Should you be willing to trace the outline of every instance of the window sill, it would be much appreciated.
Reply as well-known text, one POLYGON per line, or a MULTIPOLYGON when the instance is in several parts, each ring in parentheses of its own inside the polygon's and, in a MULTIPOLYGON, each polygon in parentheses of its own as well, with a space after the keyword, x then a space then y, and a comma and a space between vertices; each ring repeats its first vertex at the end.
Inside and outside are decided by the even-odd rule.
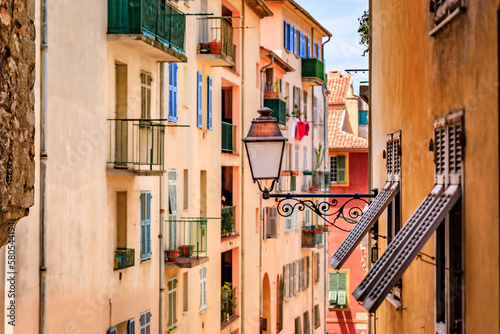
POLYGON ((147 263, 151 262, 152 258, 151 260, 151 257, 143 259, 140 260, 141 265, 143 263, 147 263))
POLYGON ((345 307, 347 308, 328 308, 329 311, 349 311, 349 307, 345 307))
POLYGON ((208 307, 204 307, 206 308, 200 309, 200 314, 205 313, 208 309, 208 307))
POLYGON ((386 300, 388 300, 393 306, 397 308, 401 308, 402 306, 401 300, 399 300, 395 299, 390 293, 386 296, 386 300))

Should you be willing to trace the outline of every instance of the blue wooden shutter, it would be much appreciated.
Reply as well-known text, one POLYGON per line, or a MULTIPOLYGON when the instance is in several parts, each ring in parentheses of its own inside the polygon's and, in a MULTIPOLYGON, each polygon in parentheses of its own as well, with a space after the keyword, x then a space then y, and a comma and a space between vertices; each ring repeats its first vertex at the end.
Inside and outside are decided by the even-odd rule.
POLYGON ((140 251, 141 249, 141 259, 148 259, 151 255, 151 192, 141 192, 141 202, 140 200, 141 207, 141 228, 140 232, 141 244, 140 251))
POLYGON ((306 58, 310 58, 310 38, 308 37, 306 37, 306 58))
POLYGON ((201 72, 197 72, 197 127, 202 128, 202 117, 203 119, 202 110, 202 74, 201 72))
POLYGON ((293 31, 293 52, 296 56, 297 52, 297 30, 294 26, 293 31))
POLYGON ((305 37, 303 33, 301 31, 299 34, 299 56, 302 58, 304 58, 305 48, 305 37))
POLYGON ((168 122, 177 122, 177 69, 178 67, 176 63, 169 63, 169 109, 168 122))
POLYGON ((292 39, 293 32, 292 31, 292 26, 289 24, 287 24, 287 38, 288 36, 287 49, 289 51, 291 51, 292 39))
POLYGON ((316 44, 316 58, 319 59, 320 59, 320 51, 319 44, 316 44))
POLYGON ((212 95, 213 97, 212 88, 212 79, 211 77, 207 77, 208 92, 207 101, 208 116, 207 125, 208 130, 212 130, 212 119, 213 115, 212 110, 213 104, 213 100, 212 95))
POLYGON ((285 20, 284 22, 284 48, 287 49, 288 49, 288 24, 285 20))

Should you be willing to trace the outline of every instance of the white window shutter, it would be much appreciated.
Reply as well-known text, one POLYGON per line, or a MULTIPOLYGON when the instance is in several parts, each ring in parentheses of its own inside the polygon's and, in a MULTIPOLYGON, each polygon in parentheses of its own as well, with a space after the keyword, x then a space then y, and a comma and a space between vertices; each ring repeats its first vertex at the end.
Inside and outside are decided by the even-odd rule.
POLYGON ((338 291, 337 298, 337 304, 340 306, 345 306, 346 304, 346 291, 338 291))
POLYGON ((268 234, 269 238, 277 238, 278 232, 278 222, 277 211, 275 207, 269 207, 267 208, 268 218, 268 234))

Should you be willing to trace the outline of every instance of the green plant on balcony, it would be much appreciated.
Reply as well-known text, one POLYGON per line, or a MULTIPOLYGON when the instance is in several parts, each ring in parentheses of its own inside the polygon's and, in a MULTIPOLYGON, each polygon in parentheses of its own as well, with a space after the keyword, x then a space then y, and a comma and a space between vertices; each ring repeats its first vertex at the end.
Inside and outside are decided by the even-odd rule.
POLYGON ((224 282, 224 284, 221 288, 221 322, 228 321, 230 316, 234 315, 237 307, 237 299, 235 295, 235 290, 231 288, 233 283, 228 282, 224 282))

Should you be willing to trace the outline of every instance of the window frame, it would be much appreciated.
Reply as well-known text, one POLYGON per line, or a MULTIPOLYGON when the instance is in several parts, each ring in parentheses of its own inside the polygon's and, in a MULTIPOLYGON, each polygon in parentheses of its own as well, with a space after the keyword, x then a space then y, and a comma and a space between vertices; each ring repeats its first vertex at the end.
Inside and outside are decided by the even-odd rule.
POLYGON ((177 314, 177 278, 173 277, 168 280, 168 310, 167 325, 168 331, 170 331, 177 327, 177 321, 178 323, 177 314))
POLYGON ((140 328, 140 332, 141 334, 146 333, 151 331, 151 311, 149 308, 149 310, 142 312, 139 317, 140 328), (143 315, 145 320, 143 324, 143 322, 143 315))
MULTIPOLYGON (((344 269, 336 271, 336 270, 331 269, 329 270, 328 281, 328 310, 331 311, 349 311, 350 309, 350 297, 349 299, 350 293, 350 286, 349 281, 350 277, 350 273, 349 269, 344 269), (341 274, 345 274, 345 284, 346 302, 345 307, 330 307, 330 300, 329 296, 331 291, 331 286, 330 282, 332 275, 331 277, 332 274, 337 275, 341 274)), ((338 292, 340 291, 344 291, 339 288, 338 287, 339 284, 337 282, 337 299, 338 297, 338 292)), ((339 305, 336 302, 335 305, 339 305)), ((338 275, 337 277, 336 275, 337 279, 338 281, 338 275)))
POLYGON ((206 265, 200 268, 200 313, 201 313, 207 310, 208 306, 207 281, 207 274, 208 270, 206 265))
POLYGON ((148 72, 142 69, 140 73, 141 91, 141 119, 151 119, 151 106, 152 96, 151 98, 152 90, 152 81, 153 81, 151 72, 148 72))

